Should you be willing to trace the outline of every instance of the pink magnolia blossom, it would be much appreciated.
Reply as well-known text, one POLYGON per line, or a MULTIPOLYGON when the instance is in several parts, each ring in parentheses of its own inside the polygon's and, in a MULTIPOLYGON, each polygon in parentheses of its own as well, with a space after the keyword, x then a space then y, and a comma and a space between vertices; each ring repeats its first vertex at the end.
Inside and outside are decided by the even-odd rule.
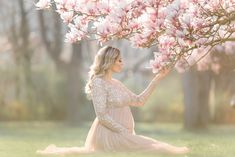
POLYGON ((64 0, 65 6, 66 9, 69 10, 74 10, 74 9, 76 5, 78 0, 64 0))
POLYGON ((152 69, 153 73, 158 73, 161 67, 160 63, 157 62, 153 60, 150 60, 150 66, 152 69))
POLYGON ((85 37, 86 33, 77 29, 75 25, 71 24, 69 25, 70 29, 70 32, 67 33, 66 36, 65 42, 68 42, 73 43, 82 39, 85 37))
POLYGON ((72 32, 68 32, 67 34, 66 32, 66 37, 65 42, 74 43, 78 40, 77 37, 77 35, 72 32))
POLYGON ((75 14, 71 11, 67 12, 64 12, 60 14, 61 18, 64 22, 68 24, 73 20, 74 15, 75 14))
POLYGON ((50 8, 51 4, 51 0, 40 0, 34 5, 38 8, 36 9, 46 9, 50 8))

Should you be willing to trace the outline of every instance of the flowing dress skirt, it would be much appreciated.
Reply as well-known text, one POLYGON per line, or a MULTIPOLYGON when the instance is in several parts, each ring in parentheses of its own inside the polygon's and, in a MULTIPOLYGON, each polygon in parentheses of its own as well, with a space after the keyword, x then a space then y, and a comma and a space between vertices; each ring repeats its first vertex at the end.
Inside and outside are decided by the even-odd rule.
POLYGON ((109 116, 113 118, 117 122, 121 124, 129 130, 129 133, 120 133, 114 132, 102 125, 96 117, 88 133, 84 147, 57 147, 53 144, 48 146, 46 149, 37 151, 40 154, 80 154, 98 152, 150 152, 165 153, 169 152, 181 154, 179 153, 185 153, 187 148, 185 147, 176 147, 163 142, 158 141, 154 139, 144 136, 140 135, 136 135, 134 128, 134 121, 129 105, 124 107, 116 108, 110 108, 108 112, 109 116))

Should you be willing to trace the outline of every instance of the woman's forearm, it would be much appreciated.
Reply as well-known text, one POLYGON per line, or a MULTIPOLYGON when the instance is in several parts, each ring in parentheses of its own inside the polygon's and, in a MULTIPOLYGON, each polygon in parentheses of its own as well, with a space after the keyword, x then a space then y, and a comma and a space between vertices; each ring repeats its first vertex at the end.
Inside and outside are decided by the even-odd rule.
POLYGON ((158 83, 158 82, 162 77, 160 75, 156 75, 151 81, 145 89, 144 91, 139 94, 136 94, 130 91, 131 97, 131 106, 143 106, 149 97, 153 92, 155 88, 158 83))
POLYGON ((139 105, 143 105, 147 100, 153 92, 155 89, 158 83, 162 78, 160 75, 156 75, 151 81, 145 89, 144 91, 137 95, 137 100, 139 101, 139 105))
POLYGON ((156 75, 155 76, 148 85, 145 89, 144 91, 139 94, 138 95, 130 91, 131 98, 132 100, 131 105, 134 106, 143 106, 147 100, 153 92, 155 88, 159 81, 169 73, 170 69, 167 69, 162 71, 156 75))

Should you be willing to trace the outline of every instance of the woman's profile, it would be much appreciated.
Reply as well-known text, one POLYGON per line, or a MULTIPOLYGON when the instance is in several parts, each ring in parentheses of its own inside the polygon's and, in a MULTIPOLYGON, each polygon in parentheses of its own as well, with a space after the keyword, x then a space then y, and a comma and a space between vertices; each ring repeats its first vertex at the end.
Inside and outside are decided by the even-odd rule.
POLYGON ((57 147, 54 145, 50 145, 43 150, 36 151, 40 154, 78 154, 100 152, 148 152, 172 154, 185 154, 190 150, 186 147, 177 147, 151 138, 136 134, 134 128, 134 120, 129 106, 143 106, 155 88, 159 80, 163 78, 170 70, 163 70, 153 78, 145 90, 141 93, 137 95, 131 91, 122 83, 118 80, 113 78, 111 74, 121 72, 123 68, 123 64, 121 54, 119 49, 109 46, 105 46, 100 49, 96 55, 93 63, 90 68, 89 74, 89 78, 85 87, 85 91, 89 99, 91 99, 93 104, 96 115, 96 117, 91 126, 86 139, 84 147, 57 147))

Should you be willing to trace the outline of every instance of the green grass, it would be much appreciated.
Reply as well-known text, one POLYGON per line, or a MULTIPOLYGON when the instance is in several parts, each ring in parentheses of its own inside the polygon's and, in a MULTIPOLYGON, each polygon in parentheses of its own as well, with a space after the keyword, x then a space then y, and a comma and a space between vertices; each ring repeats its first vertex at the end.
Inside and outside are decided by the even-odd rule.
MULTIPOLYGON (((37 157, 41 156, 35 154, 36 149, 41 149, 52 143, 56 144, 58 146, 83 146, 85 139, 91 123, 87 123, 80 126, 70 127, 72 126, 67 126, 61 123, 45 122, 5 122, 0 124, 0 157, 37 157)), ((158 124, 136 123, 136 133, 173 144, 179 146, 187 146, 192 150, 186 157, 234 157, 235 153, 235 126, 212 126, 206 131, 189 132, 182 130, 182 126, 179 124, 158 124)), ((131 154, 117 153, 117 154, 83 155, 84 156, 126 156, 131 157, 138 156, 136 157, 145 156, 160 156, 162 155, 150 154, 131 154)), ((82 156, 81 154, 76 156, 82 156)))

